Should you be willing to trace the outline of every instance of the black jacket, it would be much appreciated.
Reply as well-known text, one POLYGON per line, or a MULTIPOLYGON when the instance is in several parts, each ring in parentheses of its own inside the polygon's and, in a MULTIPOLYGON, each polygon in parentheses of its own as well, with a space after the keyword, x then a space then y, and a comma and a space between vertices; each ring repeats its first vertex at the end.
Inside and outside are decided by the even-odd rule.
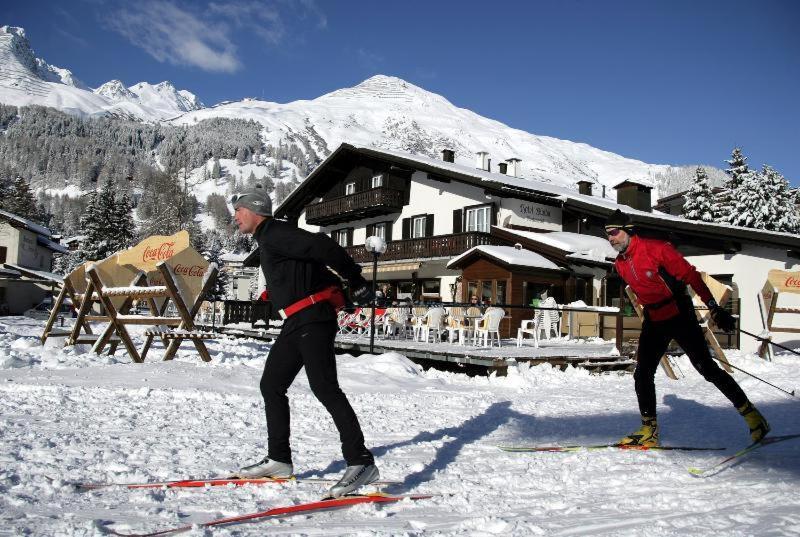
MULTIPOLYGON (((361 267, 330 237, 321 233, 312 233, 280 220, 268 219, 257 228, 254 234, 260 253, 260 265, 266 279, 266 283, 275 318, 278 310, 286 307, 301 299, 332 285, 341 285, 341 280, 326 267, 332 268, 354 288, 363 285, 365 281, 361 274, 361 267)), ((287 333, 305 324, 335 320, 335 310, 327 303, 318 303, 298 312, 284 322, 282 332, 287 333)))

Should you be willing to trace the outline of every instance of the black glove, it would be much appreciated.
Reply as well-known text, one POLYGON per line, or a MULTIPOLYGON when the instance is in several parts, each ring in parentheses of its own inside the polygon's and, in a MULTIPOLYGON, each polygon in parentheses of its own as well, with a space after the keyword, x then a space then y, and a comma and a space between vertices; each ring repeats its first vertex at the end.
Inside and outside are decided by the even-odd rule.
POLYGON ((729 312, 717 304, 715 300, 711 299, 707 304, 711 313, 712 318, 717 327, 726 332, 733 332, 736 328, 736 318, 729 312))
POLYGON ((351 297, 354 304, 359 306, 370 305, 374 297, 371 286, 366 282, 351 289, 351 297))

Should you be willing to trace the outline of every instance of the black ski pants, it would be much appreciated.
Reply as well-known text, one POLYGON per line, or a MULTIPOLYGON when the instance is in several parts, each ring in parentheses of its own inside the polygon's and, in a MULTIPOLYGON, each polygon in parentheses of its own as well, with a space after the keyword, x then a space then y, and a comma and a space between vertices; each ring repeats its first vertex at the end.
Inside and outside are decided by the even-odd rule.
POLYGON ((289 333, 279 335, 269 353, 260 383, 260 389, 264 399, 268 433, 268 455, 270 459, 291 464, 290 431, 290 412, 287 391, 301 368, 305 367, 311 390, 331 415, 340 435, 343 455, 348 465, 372 464, 375 460, 364 444, 364 437, 355 413, 338 383, 333 342, 338 327, 332 322, 319 322, 301 326, 289 333))
POLYGON ((748 400, 744 392, 730 375, 718 366, 712 357, 700 326, 693 311, 683 311, 673 318, 662 321, 644 321, 637 354, 637 364, 634 375, 636 392, 641 416, 656 417, 656 398, 654 378, 659 362, 673 338, 688 356, 693 366, 707 381, 712 383, 738 408, 744 405, 748 400))

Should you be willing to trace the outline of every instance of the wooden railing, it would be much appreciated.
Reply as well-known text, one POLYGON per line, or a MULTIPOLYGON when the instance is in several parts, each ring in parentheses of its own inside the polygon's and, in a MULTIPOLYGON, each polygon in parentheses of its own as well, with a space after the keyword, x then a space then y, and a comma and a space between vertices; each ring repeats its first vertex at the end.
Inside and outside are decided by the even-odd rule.
MULTIPOLYGON (((380 261, 430 258, 443 257, 455 257, 475 246, 484 245, 502 245, 508 243, 488 233, 474 232, 462 233, 388 242, 386 252, 379 257, 380 261)), ((346 247, 346 249, 356 262, 367 262, 372 261, 372 256, 365 250, 364 245, 346 247)))
POLYGON ((404 204, 404 191, 383 187, 377 187, 357 193, 320 202, 306 207, 306 220, 309 224, 322 225, 394 212, 401 210, 404 204))

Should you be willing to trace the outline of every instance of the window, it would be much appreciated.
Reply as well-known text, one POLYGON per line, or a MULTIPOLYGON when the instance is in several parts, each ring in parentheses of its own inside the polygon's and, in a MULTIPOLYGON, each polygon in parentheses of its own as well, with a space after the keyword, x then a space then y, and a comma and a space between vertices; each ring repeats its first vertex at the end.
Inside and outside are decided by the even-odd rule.
POLYGON ((373 233, 374 235, 379 237, 385 241, 387 240, 386 233, 386 223, 379 223, 374 225, 373 233))
POLYGON ((337 230, 332 233, 332 237, 340 246, 344 247, 349 246, 349 234, 347 229, 340 229, 342 230, 337 230))
POLYGON ((374 188, 382 187, 383 185, 383 174, 379 174, 372 177, 371 185, 373 189, 374 188))
POLYGON ((482 207, 466 209, 466 227, 465 231, 470 232, 474 231, 481 232, 490 232, 491 212, 491 206, 484 206, 482 207))
POLYGON ((350 182, 345 185, 345 195, 351 195, 355 193, 356 189, 356 183, 354 182, 350 182))
POLYGON ((420 238, 425 237, 426 223, 426 216, 419 216, 412 219, 412 238, 420 238))

